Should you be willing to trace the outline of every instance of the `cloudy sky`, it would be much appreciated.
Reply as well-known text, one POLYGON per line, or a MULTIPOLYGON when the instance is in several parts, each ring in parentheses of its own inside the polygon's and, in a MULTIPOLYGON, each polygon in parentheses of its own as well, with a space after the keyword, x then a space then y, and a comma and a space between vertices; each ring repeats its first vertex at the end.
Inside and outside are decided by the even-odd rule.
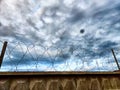
POLYGON ((8 45, 6 53, 0 71, 110 71, 117 70, 117 67, 115 63, 110 49, 115 47, 115 52, 117 56, 119 63, 120 61, 120 0, 63 0, 0 0, 0 49, 4 41, 8 41, 8 45))

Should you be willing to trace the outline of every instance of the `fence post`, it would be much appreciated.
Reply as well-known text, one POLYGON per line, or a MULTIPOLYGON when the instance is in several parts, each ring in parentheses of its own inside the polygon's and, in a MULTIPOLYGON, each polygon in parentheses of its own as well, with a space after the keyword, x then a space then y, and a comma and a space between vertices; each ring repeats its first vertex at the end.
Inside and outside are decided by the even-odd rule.
POLYGON ((115 53, 113 49, 111 49, 112 53, 114 57, 114 59, 116 63, 119 70, 120 70, 120 67, 117 59, 115 53))
POLYGON ((3 45, 0 57, 0 69, 1 67, 2 63, 6 49, 7 45, 7 41, 5 41, 3 45))

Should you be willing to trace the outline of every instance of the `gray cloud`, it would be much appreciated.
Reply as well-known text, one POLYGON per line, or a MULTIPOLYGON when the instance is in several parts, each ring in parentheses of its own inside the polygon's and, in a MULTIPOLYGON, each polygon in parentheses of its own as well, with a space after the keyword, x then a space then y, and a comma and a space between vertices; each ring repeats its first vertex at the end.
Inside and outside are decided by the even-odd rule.
POLYGON ((13 30, 15 29, 11 26, 1 26, 0 29, 0 36, 8 37, 11 36, 15 36, 15 34, 13 30))

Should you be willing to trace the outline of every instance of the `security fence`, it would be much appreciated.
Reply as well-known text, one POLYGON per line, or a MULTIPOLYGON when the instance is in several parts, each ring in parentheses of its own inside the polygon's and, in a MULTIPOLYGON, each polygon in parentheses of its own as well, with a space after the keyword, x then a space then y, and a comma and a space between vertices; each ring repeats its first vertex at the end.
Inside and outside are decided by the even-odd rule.
MULTIPOLYGON (((0 71, 30 71, 34 72, 35 71, 111 71, 118 70, 119 68, 120 52, 120 48, 106 49, 93 49, 81 48, 81 46, 74 46, 74 44, 62 45, 56 46, 58 45, 53 45, 48 47, 40 45, 41 44, 26 44, 22 42, 8 42, 8 44, 6 50, 5 55, 3 59, 0 71), (113 53, 112 51, 113 49, 113 53)), ((0 41, 0 46, 1 52, 4 43, 3 41, 0 41)))

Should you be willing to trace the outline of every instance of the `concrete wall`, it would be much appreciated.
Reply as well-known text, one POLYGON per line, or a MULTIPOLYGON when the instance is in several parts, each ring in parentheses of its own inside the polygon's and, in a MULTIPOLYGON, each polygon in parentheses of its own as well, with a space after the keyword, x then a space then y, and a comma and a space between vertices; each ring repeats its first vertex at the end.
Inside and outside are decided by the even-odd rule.
POLYGON ((120 90, 120 73, 1 73, 0 76, 0 90, 120 90))

